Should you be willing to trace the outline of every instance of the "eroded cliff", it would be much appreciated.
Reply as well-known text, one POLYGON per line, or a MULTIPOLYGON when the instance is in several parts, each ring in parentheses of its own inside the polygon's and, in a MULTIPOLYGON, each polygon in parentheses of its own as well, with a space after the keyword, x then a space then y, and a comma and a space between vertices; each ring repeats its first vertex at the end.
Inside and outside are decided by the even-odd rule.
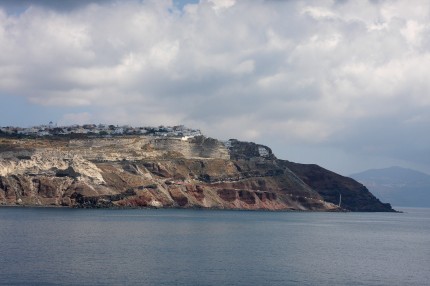
MULTIPOLYGON (((286 161, 276 159, 269 147, 233 140, 223 143, 217 140, 200 136, 184 140, 173 138, 159 138, 140 136, 125 136, 127 137, 70 139, 64 138, 42 138, 24 139, 0 138, 0 205, 46 205, 80 207, 170 207, 197 208, 334 211, 340 210, 334 198, 328 196, 304 177, 301 172, 296 173, 286 161)), ((391 210, 391 207, 381 208, 373 202, 365 210, 391 210)), ((362 210, 350 207, 345 204, 345 209, 362 210)), ((352 193, 349 188, 343 191, 352 193)), ((369 202, 362 201, 363 206, 369 202)))

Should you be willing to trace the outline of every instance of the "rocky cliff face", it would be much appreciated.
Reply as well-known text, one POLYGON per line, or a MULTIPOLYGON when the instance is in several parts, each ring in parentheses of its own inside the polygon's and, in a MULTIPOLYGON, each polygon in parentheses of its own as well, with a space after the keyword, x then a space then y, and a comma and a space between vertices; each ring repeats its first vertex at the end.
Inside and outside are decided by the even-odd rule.
MULTIPOLYGON (((341 191, 347 201, 341 206, 348 210, 388 211, 392 208, 374 200, 366 189, 350 188, 333 173, 330 178, 332 184, 326 184, 322 188, 312 175, 307 176, 309 170, 301 169, 292 163, 276 159, 269 147, 232 140, 224 144, 217 140, 201 136, 186 140, 171 138, 162 138, 130 136, 119 138, 58 139, 53 138, 21 139, 0 138, 0 205, 46 205, 80 207, 168 207, 234 209, 297 210, 340 211, 334 193, 341 191)), ((326 176, 328 171, 320 170, 326 176)))

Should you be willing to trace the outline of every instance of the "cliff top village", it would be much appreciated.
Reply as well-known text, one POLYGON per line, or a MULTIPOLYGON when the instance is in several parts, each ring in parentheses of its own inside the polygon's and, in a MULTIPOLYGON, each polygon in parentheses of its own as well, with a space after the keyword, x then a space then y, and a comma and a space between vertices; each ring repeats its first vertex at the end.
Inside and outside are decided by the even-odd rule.
POLYGON ((19 136, 35 136, 39 137, 46 136, 63 136, 82 135, 98 137, 106 137, 130 135, 140 135, 166 137, 189 138, 196 136, 203 135, 199 129, 194 129, 188 128, 183 125, 174 126, 172 127, 168 126, 148 127, 134 127, 127 125, 118 126, 120 125, 97 124, 72 125, 68 126, 58 126, 51 122, 47 125, 42 125, 25 128, 9 126, 7 127, 0 127, 0 135, 19 136))

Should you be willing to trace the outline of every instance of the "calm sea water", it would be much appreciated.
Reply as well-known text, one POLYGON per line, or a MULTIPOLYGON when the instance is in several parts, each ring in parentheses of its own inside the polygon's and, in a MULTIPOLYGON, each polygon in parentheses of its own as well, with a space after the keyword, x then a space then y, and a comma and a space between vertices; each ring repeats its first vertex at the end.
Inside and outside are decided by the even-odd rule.
POLYGON ((430 285, 430 209, 403 209, 407 213, 305 213, 191 210, 99 210, 28 208, 0 208, 0 285, 7 285, 430 285))

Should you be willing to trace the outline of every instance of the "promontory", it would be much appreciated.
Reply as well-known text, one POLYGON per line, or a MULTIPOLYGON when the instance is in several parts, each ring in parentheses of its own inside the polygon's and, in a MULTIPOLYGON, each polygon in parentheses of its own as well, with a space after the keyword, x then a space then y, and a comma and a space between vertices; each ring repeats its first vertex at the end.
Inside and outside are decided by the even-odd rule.
POLYGON ((299 164, 276 158, 269 147, 249 142, 243 142, 233 139, 222 141, 202 136, 199 130, 186 129, 182 126, 142 129, 129 133, 110 125, 103 132, 95 125, 74 127, 83 130, 98 130, 98 132, 77 132, 61 133, 56 126, 50 126, 38 133, 25 133, 22 129, 2 128, 0 134, 0 205, 85 207, 96 208, 110 208, 114 207, 191 208, 266 210, 343 211, 393 211, 390 204, 381 202, 361 184, 350 178, 342 176, 316 165, 299 164))

